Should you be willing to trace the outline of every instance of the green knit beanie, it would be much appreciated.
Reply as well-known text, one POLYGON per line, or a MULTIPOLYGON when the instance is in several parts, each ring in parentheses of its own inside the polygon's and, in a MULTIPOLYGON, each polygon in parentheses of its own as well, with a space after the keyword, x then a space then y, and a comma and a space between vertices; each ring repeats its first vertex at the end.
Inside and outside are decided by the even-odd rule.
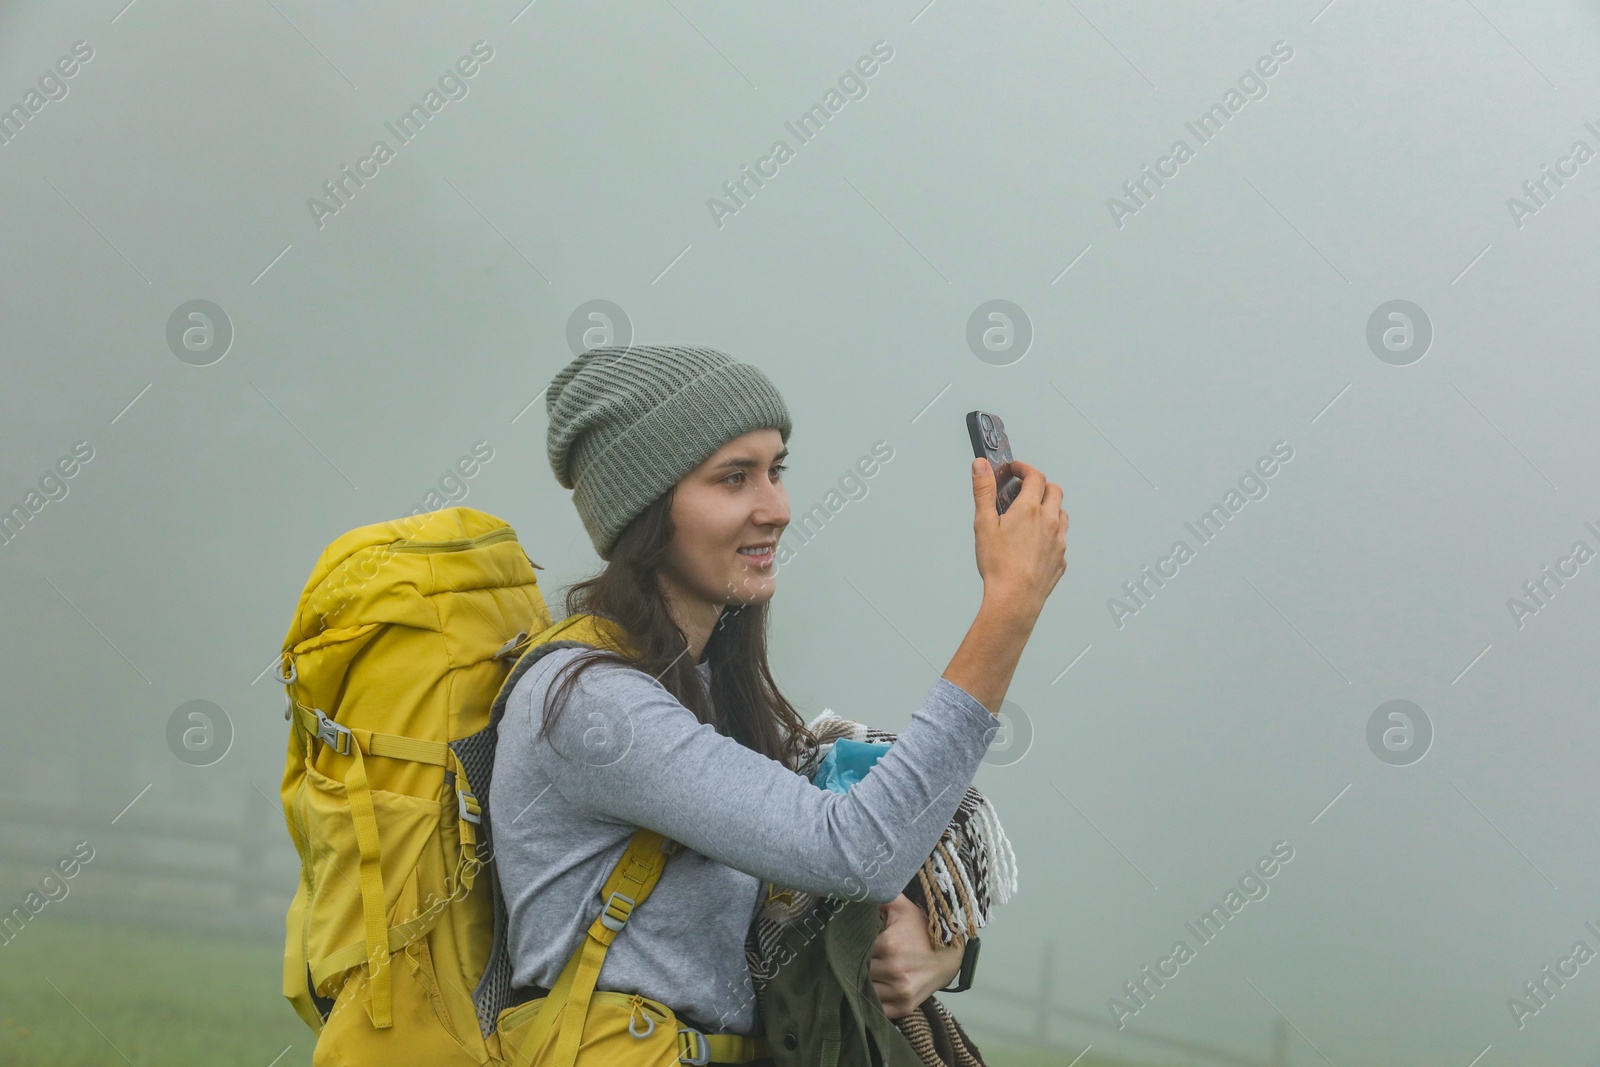
POLYGON ((635 516, 727 441, 755 429, 776 428, 786 444, 791 431, 790 415, 775 385, 755 366, 738 362, 719 350, 697 345, 592 347, 564 367, 546 390, 548 459, 560 485, 573 491, 573 502, 600 557, 608 561, 617 538, 635 516))

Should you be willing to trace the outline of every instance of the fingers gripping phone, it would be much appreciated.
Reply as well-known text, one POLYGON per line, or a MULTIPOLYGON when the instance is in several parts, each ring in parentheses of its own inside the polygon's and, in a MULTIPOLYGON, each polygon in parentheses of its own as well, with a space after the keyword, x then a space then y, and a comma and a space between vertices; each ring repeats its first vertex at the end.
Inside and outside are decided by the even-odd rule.
POLYGON ((989 460, 993 470, 996 484, 996 510, 1003 515, 1021 490, 1022 481, 1011 472, 1012 450, 1000 416, 975 409, 967 414, 966 421, 975 457, 989 460))

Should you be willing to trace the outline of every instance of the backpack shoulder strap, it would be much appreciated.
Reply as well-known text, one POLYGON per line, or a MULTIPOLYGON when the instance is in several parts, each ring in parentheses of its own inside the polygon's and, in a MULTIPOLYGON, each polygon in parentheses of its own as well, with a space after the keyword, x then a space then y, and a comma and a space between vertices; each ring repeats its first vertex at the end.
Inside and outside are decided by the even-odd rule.
POLYGON ((516 657, 513 667, 501 685, 491 707, 490 723, 498 725, 512 691, 525 673, 543 656, 559 648, 584 647, 602 648, 629 655, 633 650, 622 628, 608 617, 592 614, 576 614, 561 620, 540 633, 509 643, 504 655, 516 657))
MULTIPOLYGON (((523 1041, 513 1067, 526 1067, 558 1018, 561 1024, 554 1064, 575 1063, 590 1002, 607 950, 635 908, 649 896, 662 873, 672 842, 660 833, 640 826, 600 890, 601 910, 588 928, 581 948, 570 957, 523 1041)), ((559 648, 576 647, 603 648, 626 655, 634 652, 623 629, 610 618, 592 613, 568 616, 542 632, 510 646, 506 653, 518 656, 492 706, 491 721, 498 723, 510 694, 523 675, 546 654, 559 648)))
POLYGON ((569 959, 525 1037, 512 1067, 528 1067, 551 1027, 560 1019, 561 1027, 552 1064, 575 1064, 594 988, 607 951, 635 908, 649 896, 665 867, 668 839, 659 833, 640 826, 601 889, 602 909, 587 931, 583 944, 569 959))

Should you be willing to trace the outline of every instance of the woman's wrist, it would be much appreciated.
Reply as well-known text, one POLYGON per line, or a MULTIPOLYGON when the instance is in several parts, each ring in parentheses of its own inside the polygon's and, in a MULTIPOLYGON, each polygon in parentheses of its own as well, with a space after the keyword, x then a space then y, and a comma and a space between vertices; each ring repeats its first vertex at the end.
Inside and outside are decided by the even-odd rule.
POLYGON ((987 588, 973 625, 975 629, 980 629, 997 654, 1015 666, 1032 634, 1042 609, 1042 602, 1030 592, 987 588))
POLYGON ((969 630, 943 674, 944 678, 964 690, 993 714, 997 714, 1037 618, 1037 611, 1031 608, 1028 601, 997 590, 986 589, 985 597, 969 630))
POLYGON ((987 613, 1018 628, 1025 637, 1030 633, 1042 610, 1042 601, 1030 591, 1018 588, 985 583, 979 614, 987 613))

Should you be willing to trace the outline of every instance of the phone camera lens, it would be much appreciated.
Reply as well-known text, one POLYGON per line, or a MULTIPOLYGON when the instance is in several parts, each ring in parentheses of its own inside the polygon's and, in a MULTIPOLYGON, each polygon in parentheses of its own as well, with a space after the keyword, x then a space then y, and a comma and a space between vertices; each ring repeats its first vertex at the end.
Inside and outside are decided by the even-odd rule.
POLYGON ((993 431, 993 425, 991 417, 987 414, 982 414, 980 417, 980 427, 986 439, 991 438, 993 431))

